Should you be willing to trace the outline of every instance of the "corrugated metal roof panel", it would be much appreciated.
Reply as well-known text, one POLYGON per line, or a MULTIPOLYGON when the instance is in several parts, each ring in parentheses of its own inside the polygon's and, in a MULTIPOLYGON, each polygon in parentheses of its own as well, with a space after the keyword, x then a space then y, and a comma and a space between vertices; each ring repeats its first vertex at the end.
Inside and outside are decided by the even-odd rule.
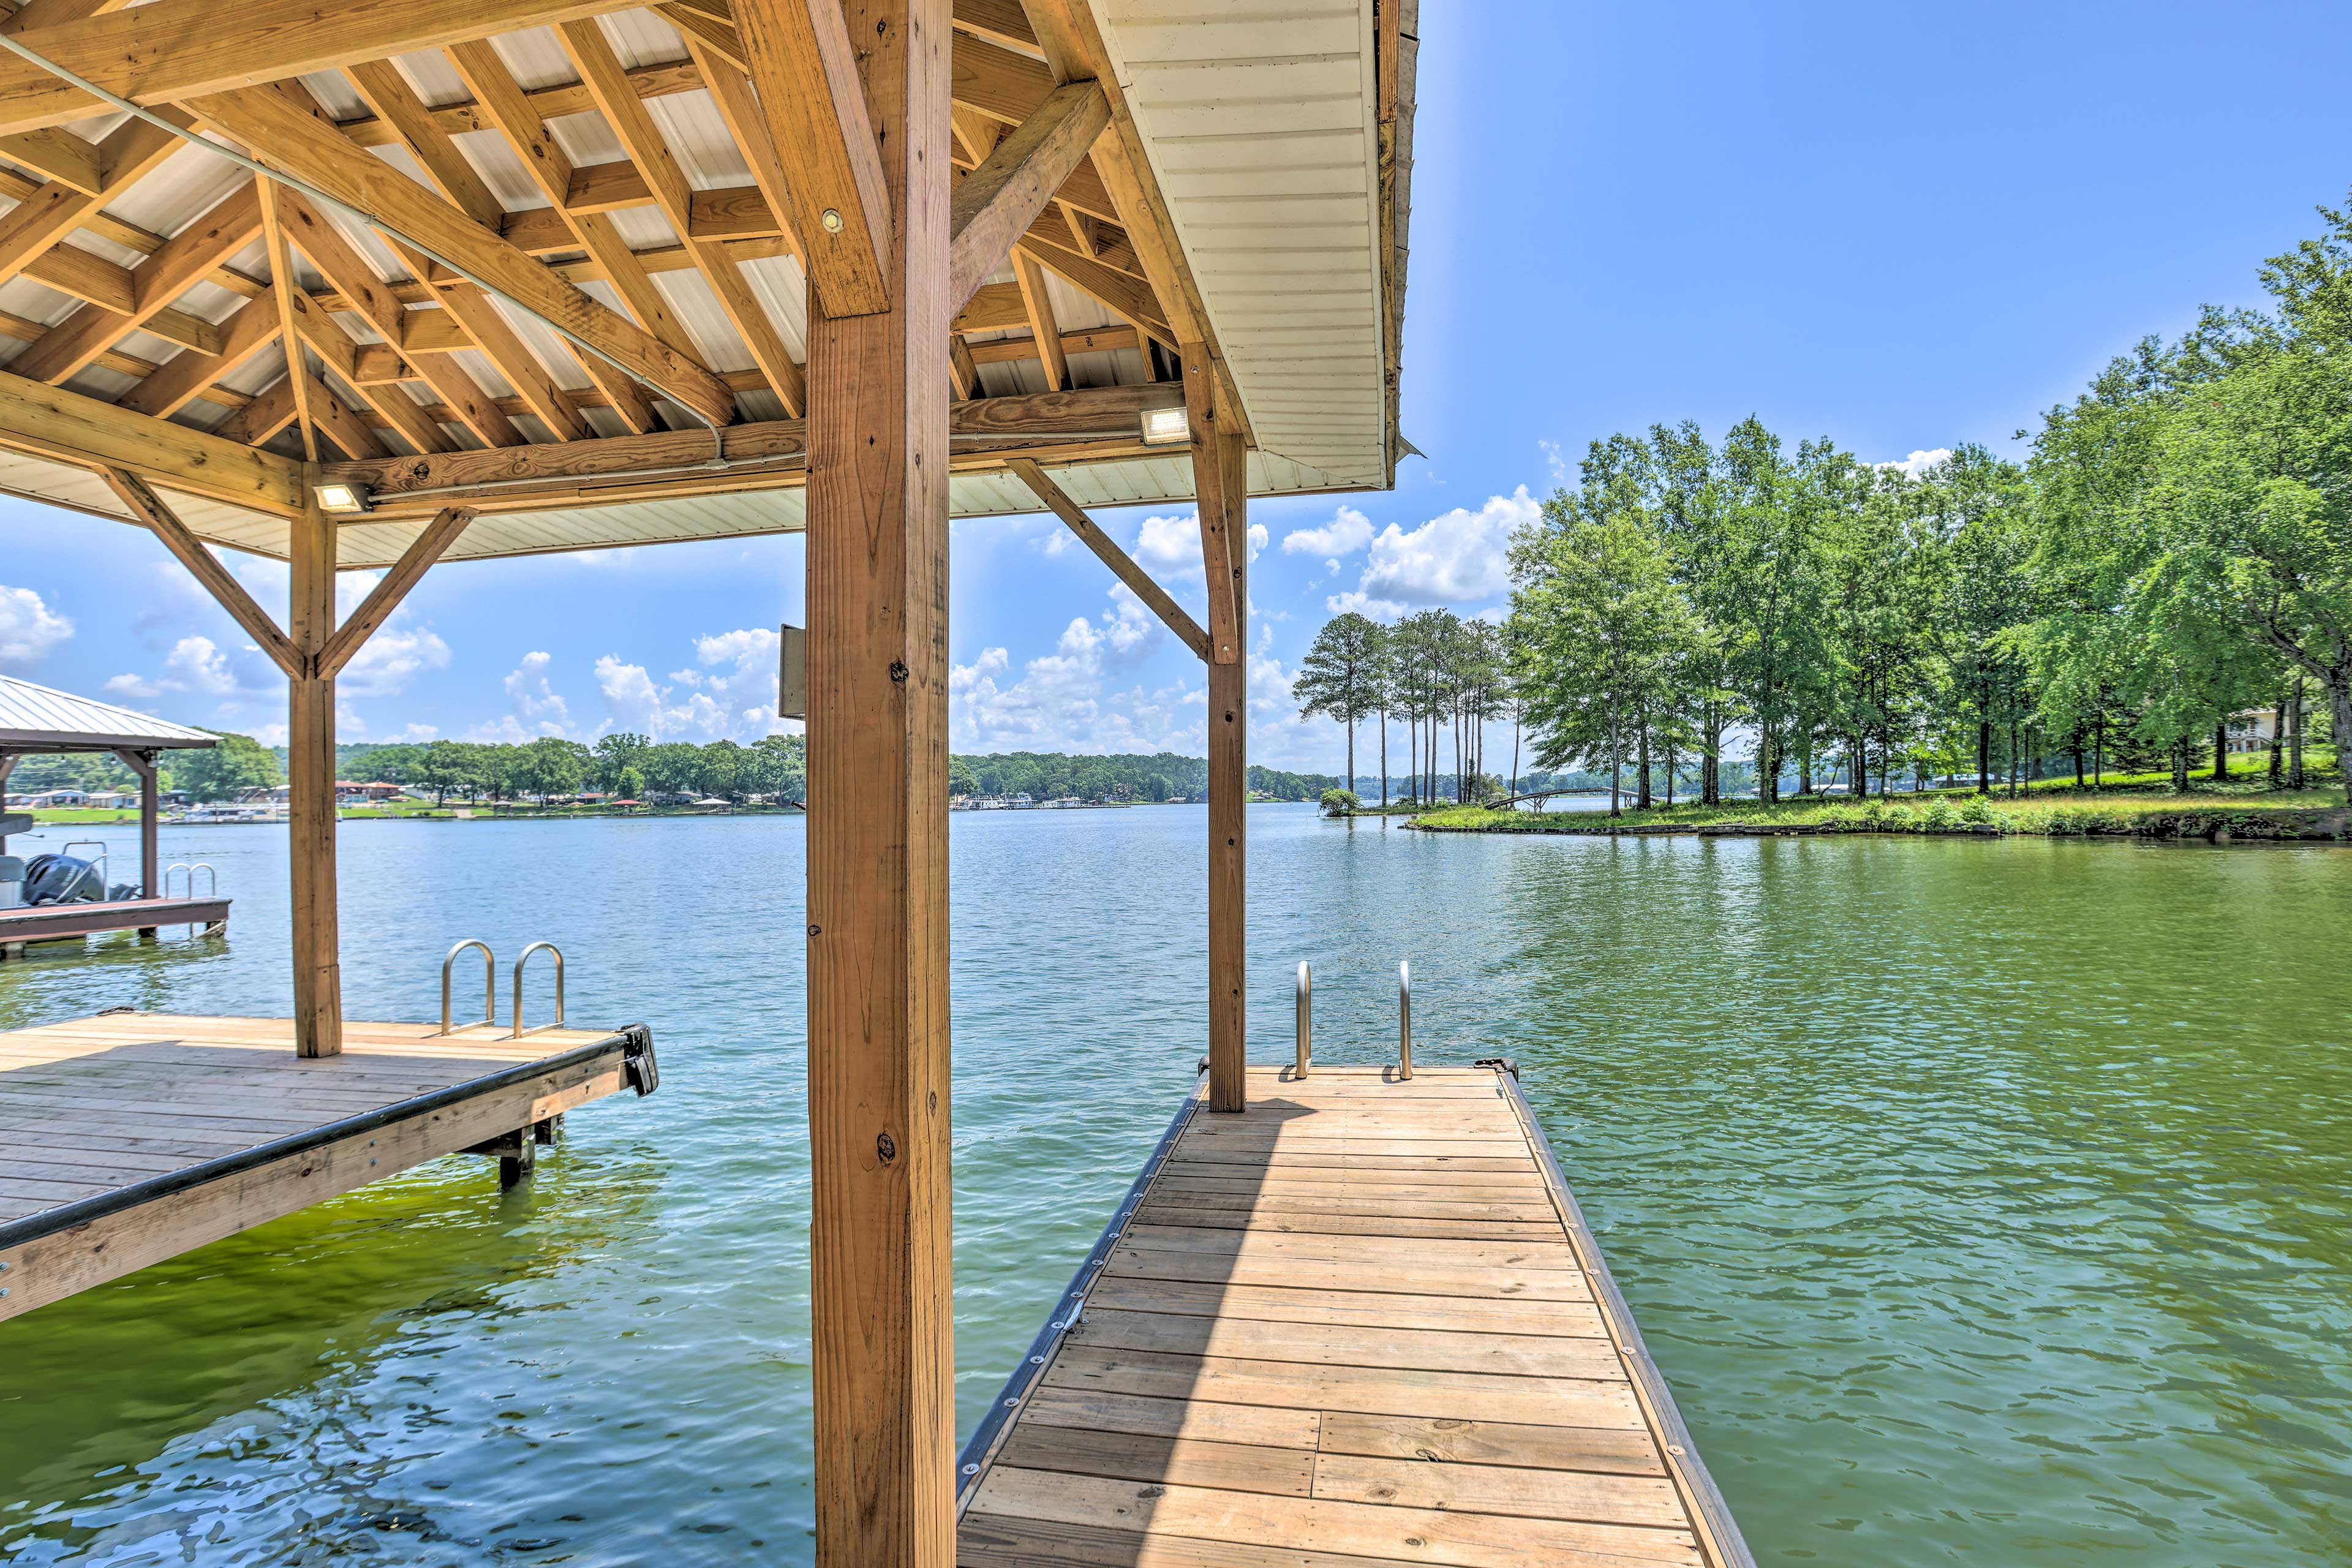
POLYGON ((202 731, 157 719, 122 707, 70 694, 0 674, 0 743, 14 747, 30 744, 113 745, 179 749, 216 745, 216 738, 202 731))

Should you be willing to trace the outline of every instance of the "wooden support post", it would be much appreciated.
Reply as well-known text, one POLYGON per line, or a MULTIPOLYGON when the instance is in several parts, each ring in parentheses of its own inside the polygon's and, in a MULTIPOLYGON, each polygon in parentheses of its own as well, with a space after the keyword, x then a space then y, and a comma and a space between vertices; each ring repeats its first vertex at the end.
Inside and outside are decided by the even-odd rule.
POLYGON ((1243 437, 1222 426, 1197 349, 1185 354, 1196 496, 1208 578, 1212 647, 1208 668, 1209 969, 1210 1110, 1237 1112, 1246 1109, 1245 984, 1247 736, 1246 645, 1248 526, 1243 437))
MULTIPOLYGON (((947 784, 949 382, 950 7, 947 0, 844 0, 838 12, 856 47, 865 114, 878 138, 887 211, 844 210, 851 236, 869 218, 882 248, 881 276, 848 296, 813 259, 808 353, 808 1060, 813 1190, 811 1235, 816 1560, 821 1568, 952 1568, 955 1403, 952 1346, 947 784)), ((810 139, 766 89, 785 78, 754 68, 782 142, 810 139)), ((831 1, 769 0, 767 12, 833 10, 831 1)), ((795 93, 793 114, 819 113, 824 100, 795 93)), ((868 133, 855 124, 826 129, 834 142, 868 133)), ((803 242, 820 239, 810 214, 803 242)))
MULTIPOLYGON (((19 754, 0 751, 0 827, 4 827, 7 814, 5 806, 5 784, 19 759, 19 754)), ((7 835, 5 831, 0 831, 0 854, 5 854, 7 835)))
POLYGON ((338 1056, 341 1042, 336 848, 334 678, 316 671, 335 626, 335 520, 312 505, 289 523, 292 599, 289 616, 289 638, 300 662, 289 679, 289 756, 291 913, 297 1054, 306 1058, 338 1056))
MULTIPOLYGON (((160 898, 159 809, 156 752, 151 750, 121 749, 114 754, 139 777, 141 784, 141 898, 150 900, 160 898)), ((152 937, 156 927, 141 927, 138 934, 152 937)))

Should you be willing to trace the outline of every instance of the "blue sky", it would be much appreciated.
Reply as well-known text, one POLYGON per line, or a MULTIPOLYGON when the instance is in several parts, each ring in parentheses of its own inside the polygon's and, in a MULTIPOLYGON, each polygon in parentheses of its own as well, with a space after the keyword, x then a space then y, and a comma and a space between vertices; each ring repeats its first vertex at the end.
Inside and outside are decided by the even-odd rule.
MULTIPOLYGON (((2256 263, 2317 228, 2311 209, 2352 187, 2352 7, 2290 5, 1711 5, 1424 4, 1403 428, 1429 458, 1403 463, 1395 493, 1255 503, 1254 756, 1275 764, 1337 771, 1338 731, 1296 721, 1287 689, 1297 659, 1335 602, 1488 609, 1506 599, 1502 542, 1593 437, 1688 416, 1715 433, 1752 411, 1789 437, 1824 434, 1875 462, 1973 440, 2011 451, 2013 434, 2143 333, 2179 331, 2200 302, 2257 303, 2256 263)), ((775 623, 802 619, 801 542, 781 539, 450 566, 432 573, 343 682, 343 738, 593 736, 614 727, 694 740, 767 731, 775 623)), ((956 749, 1201 750, 1201 671, 1049 518, 958 523, 952 560, 956 749)), ((279 738, 283 682, 151 540, 130 528, 0 499, 0 669, 195 722, 279 738)), ((1189 508, 1105 514, 1102 521, 1198 609, 1198 542, 1189 508)), ((283 606, 284 568, 233 557, 267 605, 283 606)))

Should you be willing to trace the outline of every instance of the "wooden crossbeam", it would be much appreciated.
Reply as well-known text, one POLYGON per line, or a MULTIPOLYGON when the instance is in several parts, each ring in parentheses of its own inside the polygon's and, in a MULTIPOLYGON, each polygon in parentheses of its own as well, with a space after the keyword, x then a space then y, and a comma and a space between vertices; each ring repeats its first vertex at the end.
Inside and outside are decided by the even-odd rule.
POLYGON ((879 312, 890 305, 883 268, 892 242, 882 162, 861 82, 857 51, 850 40, 838 0, 745 0, 736 12, 749 73, 769 120, 786 174, 787 221, 802 241, 812 286, 826 313, 838 317, 879 312))
POLYGON ((215 356, 186 350, 150 372, 118 404, 129 411, 160 417, 169 416, 202 395, 220 378, 232 374, 278 340, 282 325, 278 303, 274 296, 247 300, 221 328, 221 352, 215 356))
POLYGON ((56 383, 73 375, 130 332, 150 323, 205 272, 251 242, 263 228, 259 196, 253 184, 247 182, 174 236, 163 247, 131 270, 132 297, 128 310, 120 311, 97 304, 86 304, 11 363, 15 374, 56 383))
POLYGON ((1013 458, 1006 466, 1149 607, 1199 658, 1210 659, 1209 636, 1150 574, 1132 560, 1035 461, 1024 458, 1013 458))
POLYGON ((351 458, 362 460, 376 459, 389 456, 389 450, 376 436, 372 423, 359 415, 341 395, 321 380, 306 373, 307 386, 302 391, 302 400, 318 432, 351 458))
POLYGON ((801 414, 805 405, 801 370, 745 277, 721 247, 693 237, 693 190, 644 104, 629 84, 624 67, 597 22, 566 23, 557 33, 604 115, 654 195, 656 204, 679 236, 728 318, 790 413, 801 414))
MULTIPOLYGON (((294 420, 307 459, 315 462, 320 456, 309 397, 310 388, 316 384, 308 370, 306 329, 313 310, 305 294, 299 289, 282 218, 284 192, 273 184, 263 194, 262 204, 268 264, 280 316, 280 338, 288 371, 282 387, 294 411, 294 420)), ((256 437, 256 444, 269 437, 266 435, 256 437)))
MULTIPOLYGON (((26 195, 0 222, 0 279, 16 275, 32 259, 97 215, 108 193, 124 188, 158 166, 181 147, 178 138, 143 120, 131 119, 109 134, 100 144, 102 192, 88 193, 54 179, 26 195)), ((162 117, 185 127, 194 123, 184 112, 166 109, 162 117)))
POLYGON ((1042 268, 1028 252, 1017 250, 1011 256, 1017 283, 1032 331, 1032 345, 1042 364, 1050 388, 1058 389, 1069 384, 1070 375, 1057 321, 1042 268))
POLYGON ((234 443, 256 448, 296 422, 301 412, 296 400, 301 385, 291 374, 282 376, 215 427, 214 436, 234 443))
POLYGON ((0 136, 0 156, 89 195, 100 195, 103 190, 103 163, 97 146, 64 130, 55 127, 0 136))
POLYGON ((300 464, 194 429, 0 371, 0 447, 91 468, 118 467, 171 489, 285 517, 300 509, 306 493, 300 464))
MULTIPOLYGON (((640 0, 350 0, 327 7, 310 0, 239 0, 230 26, 217 0, 155 0, 129 11, 16 33, 17 41, 44 58, 121 97, 151 107, 336 68, 351 59, 374 59, 633 6, 640 0)), ((0 54, 0 134, 35 130, 106 112, 106 107, 33 62, 13 54, 0 54)))
POLYGON ((325 120, 276 90, 251 89, 198 100, 195 110, 244 143, 253 157, 306 179, 354 210, 373 214, 439 254, 463 264, 524 308, 564 328, 624 364, 629 373, 718 424, 733 417, 733 396, 723 383, 688 357, 573 286, 390 165, 351 144, 325 120))
POLYGON ((391 615, 428 569, 454 544, 478 513, 470 508, 454 507, 439 510, 344 622, 328 639, 318 658, 319 674, 331 679, 342 668, 391 615))
POLYGON ((290 641, 226 567, 138 475, 119 468, 100 466, 95 470, 110 489, 184 566, 249 637, 289 677, 300 672, 302 661, 290 641))
POLYGON ((956 188, 951 201, 950 305, 960 308, 1010 253, 1013 245, 1046 210, 1055 192, 1108 123, 1108 103, 1097 85, 1087 81, 1056 89, 1034 115, 1001 142, 956 188))

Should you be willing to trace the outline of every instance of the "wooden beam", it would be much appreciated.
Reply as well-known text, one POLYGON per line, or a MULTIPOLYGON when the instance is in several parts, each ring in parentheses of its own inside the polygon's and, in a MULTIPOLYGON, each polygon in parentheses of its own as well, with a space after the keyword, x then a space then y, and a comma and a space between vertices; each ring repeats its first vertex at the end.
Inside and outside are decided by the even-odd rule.
POLYGON ((11 371, 32 379, 59 383, 76 374, 131 331, 148 324, 211 268, 250 243, 264 226, 259 198, 253 183, 245 184, 171 238, 164 247, 131 271, 133 297, 127 312, 87 303, 11 363, 11 371))
POLYGON ((1033 348, 1043 367, 1049 388, 1058 390, 1069 384, 1069 372, 1058 322, 1048 292, 1043 268, 1026 252, 1015 251, 1012 258, 1017 283, 1033 332, 1033 348))
MULTIPOLYGON (((1220 642, 1207 668, 1208 899, 1209 1109, 1216 1112, 1246 1110, 1246 826, 1248 716, 1246 643, 1246 512, 1244 447, 1239 436, 1211 423, 1205 442, 1195 414, 1193 463, 1205 561, 1210 574, 1213 637, 1221 590, 1230 597, 1227 628, 1234 652, 1220 642)), ((1203 375, 1201 402, 1214 403, 1203 375)))
MULTIPOLYGON (((704 84, 691 62, 672 61, 631 68, 630 78, 640 96, 650 98, 700 90, 704 84)), ((539 118, 552 119, 585 111, 594 106, 585 89, 577 83, 532 89, 526 95, 539 118)), ((442 103, 430 110, 437 125, 453 135, 499 129, 478 99, 442 103)), ((369 115, 338 122, 340 128, 359 146, 394 145, 401 139, 395 130, 380 120, 369 115)))
POLYGON ((161 417, 169 416, 206 393, 215 381, 235 372, 279 338, 282 319, 275 296, 247 300, 221 327, 221 353, 215 356, 186 350, 150 372, 119 401, 118 406, 137 413, 161 417))
POLYGON ((365 461, 389 457, 389 450, 376 436, 371 421, 362 416, 331 388, 313 375, 304 392, 303 400, 317 430, 350 458, 365 461))
MULTIPOLYGON (((657 475, 699 465, 712 455, 709 432, 696 428, 573 443, 536 445, 489 451, 455 451, 425 458, 403 458, 379 463, 322 465, 320 479, 365 485, 373 494, 377 511, 409 517, 445 501, 404 503, 403 493, 504 482, 499 490, 454 497, 489 510, 534 499, 531 489, 510 481, 535 479, 566 494, 583 479, 618 479, 657 475)), ((1115 439, 1139 431, 1143 413, 1182 405, 1182 388, 1166 384, 1093 388, 973 400, 950 405, 947 422, 952 434, 1026 442, 1115 439)), ((806 422, 790 419, 746 423, 724 432, 728 461, 752 464, 796 458, 808 451, 806 422)))
MULTIPOLYGON (((0 220, 0 279, 10 277, 77 227, 96 218, 108 193, 117 192, 155 169, 183 145, 177 137, 142 120, 130 118, 100 142, 102 193, 88 193, 54 180, 31 192, 0 220)), ((194 122, 177 109, 166 109, 162 117, 186 127, 194 122)))
MULTIPOLYGON (((1068 354, 1141 348, 1143 341, 1134 329, 1123 325, 1099 328, 1063 331, 1057 343, 1066 362, 1068 354)), ((1001 363, 1041 358, 1037 342, 1028 339, 1009 337, 970 344, 970 354, 976 363, 1001 363)))
POLYGON ((235 576, 163 501, 142 478, 123 468, 99 467, 96 473, 131 511, 133 520, 144 525, 183 563, 227 614, 283 671, 291 676, 300 668, 299 654, 265 610, 257 605, 235 576))
POLYGON ((325 120, 277 91, 259 88, 198 100, 197 110, 241 142, 256 159, 308 179, 336 200, 379 217, 436 253, 465 265, 501 293, 612 356, 639 378, 718 424, 733 418, 733 395, 717 377, 620 314, 551 273, 529 255, 493 235, 387 163, 354 147, 325 120))
POLYGON ((400 71, 391 60, 373 60, 347 67, 345 74, 381 121, 390 126, 429 178, 449 201, 476 223, 495 231, 505 216, 502 205, 400 71))
POLYGON ((256 447, 295 423, 300 411, 296 400, 299 384, 291 373, 281 377, 215 426, 214 433, 219 438, 256 447))
MULTIPOLYGON (((641 0, 351 0, 325 8, 310 0, 238 0, 232 26, 226 25, 218 0, 158 0, 118 14, 17 33, 16 41, 43 58, 125 99, 151 107, 331 69, 353 59, 373 59, 636 5, 641 0)), ((106 106, 20 56, 0 53, 0 134, 33 130, 108 112, 106 106)))
POLYGON ((1034 460, 1014 457, 1007 466, 1198 657, 1207 661, 1210 653, 1208 635, 1150 575, 1133 561, 1034 460))
POLYGON ((442 291, 443 307, 516 391, 523 402, 559 441, 592 438, 597 434, 581 415, 569 391, 556 383, 491 298, 472 284, 459 283, 442 291))
MULTIPOLYGON (((594 261, 601 276, 613 284, 625 304, 657 340, 677 349, 688 343, 687 334, 615 227, 604 217, 570 213, 565 207, 574 170, 567 153, 548 129, 533 95, 525 93, 502 59, 487 42, 453 47, 446 56, 485 110, 489 126, 502 132, 528 173, 551 204, 560 222, 594 261)), ((643 434, 662 427, 650 402, 633 380, 596 355, 579 352, 578 363, 631 428, 643 434)), ((592 108, 594 99, 581 89, 592 108)))
POLYGON ((296 1055, 304 1058, 333 1057, 341 1050, 338 885, 336 859, 335 680, 320 668, 335 626, 336 521, 312 506, 291 522, 289 543, 292 591, 289 632, 301 662, 289 682, 288 743, 290 897, 296 1055))
POLYGON ((1183 354, 1185 396, 1209 605, 1209 624, 1214 665, 1240 664, 1244 651, 1242 574, 1245 567, 1248 544, 1245 526, 1236 535, 1232 522, 1244 512, 1245 495, 1226 493, 1227 476, 1220 439, 1226 433, 1217 416, 1216 401, 1204 352, 1194 346, 1183 354))
POLYGON ((853 46, 838 0, 744 0, 736 12, 750 75, 772 128, 786 174, 787 222, 803 242, 812 289, 829 314, 838 317, 887 310, 890 301, 882 269, 893 239, 884 213, 887 201, 881 156, 860 81, 860 58, 870 59, 876 39, 862 37, 853 46))
MULTIPOLYGON (((333 363, 345 380, 351 383, 383 426, 396 431, 417 453, 429 454, 455 450, 455 445, 439 423, 394 380, 370 381, 360 370, 362 349, 336 321, 313 306, 309 330, 314 345, 339 342, 340 348, 321 350, 321 357, 333 363)), ((361 456, 338 437, 338 441, 354 458, 361 456)))
POLYGON ((102 162, 96 145, 61 129, 50 128, 0 136, 0 155, 50 180, 58 181, 86 195, 98 195, 104 190, 102 162))
MULTIPOLYGON (((947 0, 844 0, 837 16, 863 52, 846 87, 880 132, 877 200, 858 216, 875 220, 876 295, 845 312, 842 289, 813 289, 809 338, 807 963, 815 1560, 822 1568, 951 1568, 955 1561, 948 811, 949 557, 948 270, 950 10, 947 0)), ((752 74, 772 115, 792 81, 772 69, 752 74)), ((789 0, 756 0, 739 15, 755 39, 751 16, 784 8, 789 0)))
POLYGON ((596 21, 567 24, 557 32, 610 125, 651 189, 657 206, 680 237, 731 324, 791 413, 799 414, 804 407, 802 372, 748 280, 719 246, 693 237, 693 190, 647 110, 628 82, 625 68, 596 21))
POLYGON ((1100 89, 1089 81, 1057 88, 1034 115, 995 146, 982 163, 956 187, 951 205, 950 304, 958 309, 1001 264, 1016 241, 1045 214, 1055 192, 1108 124, 1108 106, 1100 89))
POLYGON ((269 182, 262 198, 268 264, 280 313, 281 339, 287 367, 286 390, 294 408, 294 421, 307 460, 315 463, 320 458, 316 428, 310 403, 310 389, 318 384, 308 370, 306 330, 314 310, 305 293, 299 288, 282 219, 284 190, 269 182))
POLYGON ((0 447, 91 468, 120 467, 157 485, 283 517, 301 509, 307 491, 299 464, 201 431, 0 371, 0 447))
POLYGON ((396 608, 429 568, 454 544, 478 513, 471 509, 453 506, 437 513, 324 646, 319 663, 320 673, 331 678, 337 675, 396 608))

